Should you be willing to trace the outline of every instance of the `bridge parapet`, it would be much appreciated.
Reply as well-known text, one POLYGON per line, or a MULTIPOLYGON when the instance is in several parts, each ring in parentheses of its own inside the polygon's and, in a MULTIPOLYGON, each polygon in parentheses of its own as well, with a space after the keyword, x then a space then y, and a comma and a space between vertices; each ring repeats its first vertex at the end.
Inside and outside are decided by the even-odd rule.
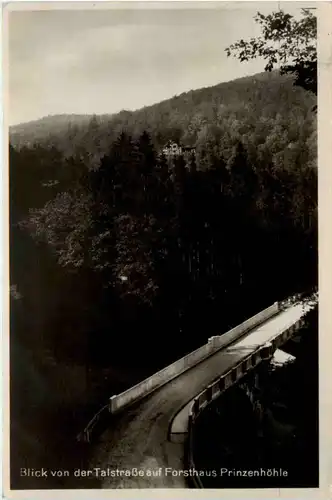
MULTIPOLYGON (((192 401, 195 406, 191 409, 191 404, 188 400, 172 421, 181 422, 177 427, 176 432, 188 435, 188 413, 193 414, 195 418, 208 404, 240 379, 243 375, 252 370, 263 360, 268 360, 277 348, 289 339, 304 323, 303 315, 312 307, 308 305, 290 306, 290 314, 282 312, 276 318, 272 318, 272 322, 266 321, 266 328, 270 323, 270 333, 266 336, 272 343, 263 344, 255 350, 255 344, 246 344, 247 340, 242 341, 241 337, 249 333, 248 326, 248 320, 240 325, 241 329, 236 328, 223 335, 225 346, 218 348, 211 348, 211 342, 206 344, 197 350, 181 359, 180 364, 176 362, 162 370, 148 379, 119 395, 112 396, 106 406, 94 416, 79 436, 80 440, 89 442, 109 420, 110 413, 114 413, 135 402, 167 382, 167 377, 173 378, 177 376, 176 369, 188 370, 192 361, 193 367, 200 362, 200 356, 206 354, 207 359, 217 352, 217 356, 214 361, 225 358, 227 367, 233 366, 221 376, 220 366, 215 362, 211 373, 215 379, 209 385, 209 390, 205 393, 196 397, 192 401), (237 350, 235 343, 239 338, 239 347, 244 343, 245 347, 240 356, 244 356, 241 363, 237 362, 232 366, 230 362, 230 353, 237 350), (235 329, 238 338, 232 338, 229 334, 233 334, 235 329), (177 420, 177 415, 182 412, 181 418, 177 420), (282 314, 286 320, 279 321, 282 314), (249 347, 251 354, 247 356, 249 347), (279 327, 279 332, 273 334, 279 327), (225 353, 223 353, 223 347, 225 347, 225 353), (179 428, 184 430, 179 432, 179 428)), ((262 324, 257 330, 265 334, 265 323, 262 319, 266 314, 267 310, 263 310, 256 318, 257 323, 252 329, 262 324)), ((275 303, 269 309, 272 317, 276 308, 280 310, 280 303, 275 303)), ((197 392, 191 391, 191 399, 202 389, 201 385, 197 388, 197 392)), ((169 436, 172 435, 173 424, 169 429, 169 436)), ((205 381, 210 380, 205 375, 205 381)), ((255 331, 252 335, 255 339, 255 331)), ((259 333, 258 338, 262 339, 259 333)))
MULTIPOLYGON (((204 409, 230 387, 235 384, 245 375, 259 364, 272 358, 274 350, 271 341, 260 347, 259 347, 246 358, 236 365, 230 370, 224 374, 205 389, 194 399, 193 403, 189 409, 188 420, 187 434, 182 437, 183 442, 187 437, 187 453, 186 460, 189 469, 195 469, 195 465, 193 457, 193 428, 196 420, 204 409)), ((196 488, 204 488, 198 475, 194 476, 193 480, 196 488)), ((171 435, 171 440, 179 443, 179 438, 171 435)))
POLYGON ((272 358, 274 350, 273 344, 269 342, 264 345, 259 347, 245 358, 238 363, 230 370, 222 375, 216 380, 207 386, 194 400, 189 411, 189 415, 191 415, 192 424, 199 415, 208 405, 210 403, 218 397, 227 389, 238 382, 241 378, 263 361, 266 361, 272 358))
POLYGON ((120 394, 112 396, 109 400, 109 409, 111 413, 116 413, 145 397, 154 391, 189 369, 195 366, 205 359, 216 353, 217 351, 226 347, 246 334, 252 329, 258 326, 279 312, 279 302, 275 303, 222 335, 209 338, 207 343, 151 376, 129 389, 120 394))
MULTIPOLYGON (((193 457, 193 428, 198 417, 211 402, 218 397, 230 387, 235 384, 245 375, 263 361, 268 361, 272 358, 275 351, 280 346, 286 342, 299 330, 305 325, 305 318, 302 316, 295 322, 290 325, 287 329, 277 333, 271 340, 253 352, 230 370, 222 375, 219 379, 202 391, 195 399, 189 409, 187 427, 187 432, 183 434, 183 441, 187 440, 187 447, 186 461, 189 469, 195 469, 195 465, 193 457)), ((204 488, 199 476, 194 476, 193 481, 196 488, 204 488)))
POLYGON ((304 318, 302 317, 285 330, 277 333, 275 337, 270 341, 259 347, 238 363, 233 366, 232 369, 222 375, 219 379, 215 381, 202 391, 195 399, 191 407, 189 414, 192 414, 192 421, 194 421, 202 410, 206 407, 208 403, 212 401, 228 388, 233 385, 241 378, 263 361, 267 361, 271 359, 275 351, 278 347, 286 342, 293 336, 295 332, 302 328, 305 322, 304 318))
POLYGON ((279 347, 285 343, 299 330, 303 327, 305 323, 305 318, 301 317, 294 323, 293 323, 286 329, 281 332, 278 332, 271 341, 273 348, 274 351, 279 347))

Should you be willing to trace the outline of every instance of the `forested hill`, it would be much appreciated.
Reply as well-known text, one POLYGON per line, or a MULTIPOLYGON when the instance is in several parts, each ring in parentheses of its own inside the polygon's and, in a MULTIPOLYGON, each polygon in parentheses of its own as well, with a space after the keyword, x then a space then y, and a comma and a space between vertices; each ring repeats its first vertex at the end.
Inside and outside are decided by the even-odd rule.
MULTIPOLYGON (((122 339, 121 332, 132 331, 133 339, 142 354, 156 330, 167 345, 169 360, 176 357, 170 335, 174 335, 180 356, 199 345, 206 336, 227 328, 240 320, 239 311, 247 317, 278 299, 317 285, 317 172, 315 96, 294 85, 291 78, 272 72, 254 76, 187 93, 134 112, 124 111, 110 118, 93 116, 83 123, 78 116, 71 125, 65 116, 44 119, 44 129, 32 123, 26 125, 27 132, 43 130, 44 136, 38 144, 18 148, 19 137, 13 134, 9 153, 12 268, 11 282, 27 300, 22 318, 36 318, 55 303, 50 284, 31 287, 37 273, 47 276, 50 271, 41 272, 41 257, 51 260, 55 275, 74 283, 76 292, 71 303, 60 285, 54 285, 54 294, 82 325, 74 328, 78 336, 92 341, 105 334, 102 344, 109 341, 108 331, 117 332, 116 339, 122 339), (157 154, 168 139, 178 140, 184 145, 195 146, 196 156, 170 158, 157 154), (37 313, 31 310, 30 297, 35 292, 37 313), (53 119, 59 127, 56 135, 50 125, 53 119), (145 331, 144 339, 136 334, 137 330, 145 331), (31 262, 38 255, 35 272, 31 262), (86 316, 81 314, 80 307, 84 305, 86 316), (48 305, 40 305, 48 297, 48 305)), ((126 349, 118 345, 114 352, 118 359, 121 352, 126 357, 126 349)), ((64 315, 62 328, 72 328, 64 315)), ((63 335, 64 342, 73 341, 73 336, 63 335)), ((100 357, 99 342, 95 346, 100 357)), ((24 145, 24 133, 19 139, 24 145)))
MULTIPOLYGON (((44 143, 54 136, 66 134, 72 128, 86 127, 91 120, 92 115, 84 114, 59 114, 55 115, 50 115, 31 121, 11 126, 9 131, 12 144, 17 146, 30 145, 36 142, 40 142, 44 143)), ((112 115, 105 115, 105 119, 109 120, 112 115)), ((103 117, 99 117, 100 120, 103 117)))
POLYGON ((81 449, 74 456, 72 441, 80 427, 113 394, 118 393, 205 343, 209 337, 226 331, 278 300, 317 288, 317 193, 315 96, 294 85, 290 78, 266 73, 190 92, 134 112, 124 111, 114 116, 88 117, 61 115, 13 128, 9 150, 11 280, 11 362, 12 471, 18 471, 28 463, 52 469, 71 469, 71 463, 81 463, 81 449), (195 147, 196 155, 167 157, 157 154, 169 138, 195 147))
POLYGON ((281 76, 276 72, 264 73, 239 79, 214 86, 191 91, 136 111, 123 111, 117 114, 97 116, 85 115, 63 115, 51 116, 35 121, 15 126, 10 129, 10 139, 13 146, 21 147, 35 142, 45 145, 53 145, 69 156, 78 153, 98 162, 101 155, 108 151, 110 143, 114 141, 125 128, 135 138, 145 130, 149 132, 156 148, 160 148, 168 139, 179 140, 185 145, 196 146, 198 158, 204 161, 206 145, 217 154, 222 152, 225 157, 237 138, 250 150, 258 150, 264 155, 265 149, 274 154, 285 149, 289 144, 310 149, 315 142, 315 118, 312 112, 313 107, 316 103, 316 96, 294 85, 291 76, 281 76))

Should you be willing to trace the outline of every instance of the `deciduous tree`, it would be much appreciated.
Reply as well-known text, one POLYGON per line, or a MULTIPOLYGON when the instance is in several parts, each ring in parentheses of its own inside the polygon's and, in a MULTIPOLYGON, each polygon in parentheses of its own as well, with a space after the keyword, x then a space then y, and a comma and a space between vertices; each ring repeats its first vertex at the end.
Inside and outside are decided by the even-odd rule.
POLYGON ((270 71, 279 66, 281 74, 288 73, 293 74, 295 78, 295 84, 301 86, 317 95, 317 20, 314 14, 308 9, 302 9, 302 18, 299 20, 281 10, 268 15, 264 15, 258 12, 254 19, 261 27, 262 34, 256 38, 252 38, 246 41, 242 39, 236 42, 225 49, 228 56, 233 55, 241 61, 246 61, 258 58, 262 58, 266 61, 265 70, 270 71))

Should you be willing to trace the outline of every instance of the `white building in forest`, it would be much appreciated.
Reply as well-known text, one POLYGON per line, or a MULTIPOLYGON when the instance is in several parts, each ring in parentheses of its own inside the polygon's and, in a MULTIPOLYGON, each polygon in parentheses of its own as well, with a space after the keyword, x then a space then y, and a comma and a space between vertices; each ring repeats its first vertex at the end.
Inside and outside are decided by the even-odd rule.
POLYGON ((168 158, 182 155, 186 156, 189 154, 194 154, 195 152, 195 147, 183 146, 175 142, 170 140, 165 145, 162 151, 164 155, 168 158))

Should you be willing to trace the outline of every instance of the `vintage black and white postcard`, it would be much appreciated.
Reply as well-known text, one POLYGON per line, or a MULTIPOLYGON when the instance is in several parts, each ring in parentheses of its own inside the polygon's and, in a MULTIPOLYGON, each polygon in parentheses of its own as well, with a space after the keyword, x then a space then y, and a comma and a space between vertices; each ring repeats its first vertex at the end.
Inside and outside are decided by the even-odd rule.
POLYGON ((325 161, 330 145, 320 128, 332 122, 328 75, 331 70, 331 2, 229 2, 173 1, 163 2, 117 2, 12 2, 3 7, 4 156, 8 170, 8 252, 9 256, 8 327, 4 332, 7 401, 4 438, 5 498, 120 497, 120 493, 138 498, 197 494, 245 498, 328 497, 331 434, 328 423, 327 345, 328 325, 320 315, 326 303, 328 262, 320 273, 320 257, 328 258, 318 208, 328 205, 329 161, 325 161))

